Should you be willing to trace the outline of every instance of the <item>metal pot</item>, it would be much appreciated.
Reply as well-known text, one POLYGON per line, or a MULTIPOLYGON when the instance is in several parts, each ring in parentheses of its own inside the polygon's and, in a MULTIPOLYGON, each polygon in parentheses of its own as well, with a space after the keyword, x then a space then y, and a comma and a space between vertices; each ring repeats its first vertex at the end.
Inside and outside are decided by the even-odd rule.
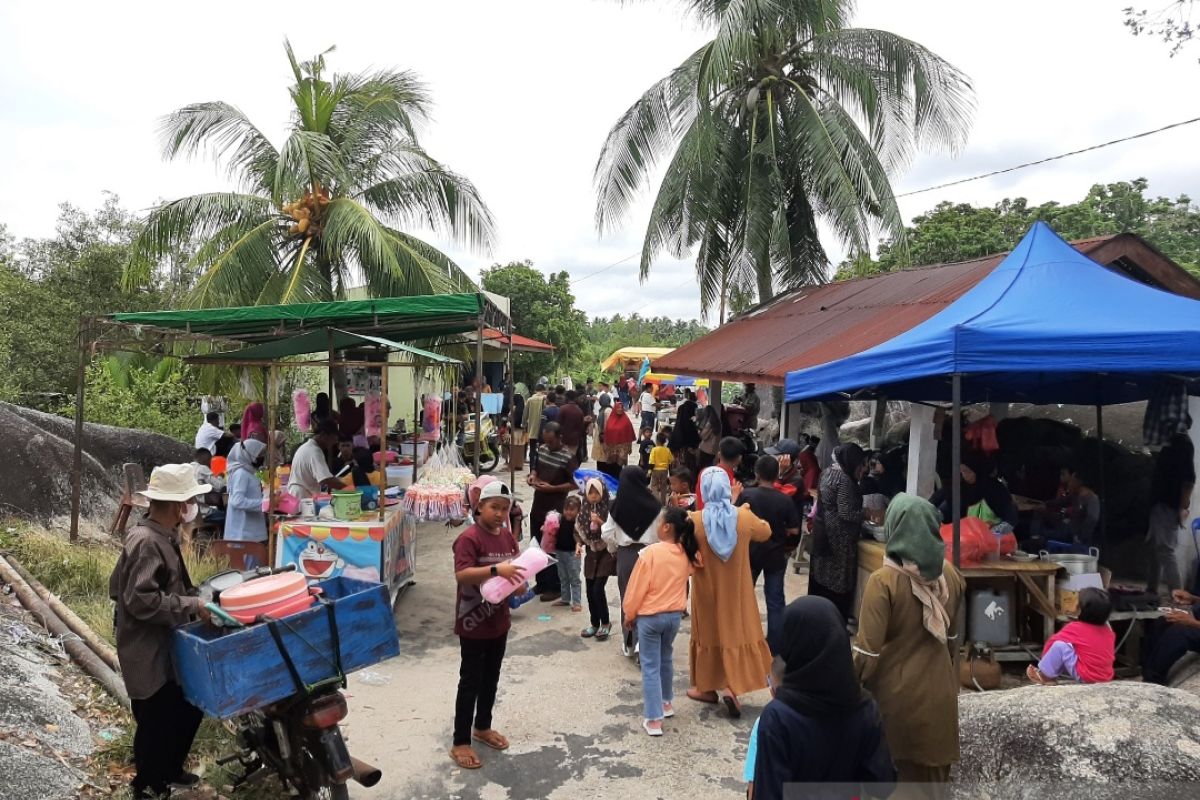
POLYGON ((1090 547, 1088 554, 1051 554, 1044 550, 1040 552, 1041 560, 1057 563, 1065 569, 1072 575, 1080 575, 1098 572, 1099 549, 1095 547, 1090 547))

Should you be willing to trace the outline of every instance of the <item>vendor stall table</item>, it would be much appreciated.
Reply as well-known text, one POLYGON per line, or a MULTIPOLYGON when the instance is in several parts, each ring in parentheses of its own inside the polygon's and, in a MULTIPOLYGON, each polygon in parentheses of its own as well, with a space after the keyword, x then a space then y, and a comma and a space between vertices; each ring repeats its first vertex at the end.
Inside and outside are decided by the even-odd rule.
MULTIPOLYGON (((1056 595, 1055 586, 1057 573, 1060 568, 1058 564, 1037 561, 1025 563, 1009 561, 1001 559, 981 566, 963 567, 961 571, 969 590, 971 582, 986 579, 1011 579, 1023 587, 1030 600, 1030 604, 1044 619, 1044 635, 1047 639, 1054 634, 1056 628, 1057 612, 1054 599, 1056 595)), ((876 541, 860 541, 859 549, 860 587, 871 573, 882 567, 885 550, 884 544, 876 541)), ((1003 654, 998 653, 997 658, 1003 659, 1003 654)))
POLYGON ((379 520, 377 512, 370 512, 359 521, 349 521, 293 518, 280 523, 277 530, 276 567, 294 564, 299 572, 313 580, 324 580, 338 576, 381 582, 388 587, 393 603, 401 590, 414 580, 416 519, 398 505, 387 509, 384 520, 379 520))

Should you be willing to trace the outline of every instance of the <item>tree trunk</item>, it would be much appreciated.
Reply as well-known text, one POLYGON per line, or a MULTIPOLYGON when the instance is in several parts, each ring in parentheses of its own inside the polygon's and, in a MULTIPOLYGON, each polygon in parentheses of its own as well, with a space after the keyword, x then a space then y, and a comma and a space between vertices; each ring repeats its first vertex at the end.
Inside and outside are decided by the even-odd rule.
MULTIPOLYGON (((348 376, 347 369, 343 366, 330 366, 329 375, 332 388, 331 397, 331 404, 336 410, 342 397, 346 396, 348 385, 348 376)), ((324 300, 332 301, 346 298, 338 297, 334 287, 334 268, 324 257, 317 254, 317 265, 323 280, 325 295, 324 300)))
MULTIPOLYGON (((774 295, 774 288, 769 259, 766 264, 760 264, 756 274, 759 304, 763 304, 773 299, 774 295)), ((765 399, 768 401, 764 404, 763 412, 771 418, 778 419, 780 410, 783 406, 783 386, 772 385, 769 394, 765 399)))

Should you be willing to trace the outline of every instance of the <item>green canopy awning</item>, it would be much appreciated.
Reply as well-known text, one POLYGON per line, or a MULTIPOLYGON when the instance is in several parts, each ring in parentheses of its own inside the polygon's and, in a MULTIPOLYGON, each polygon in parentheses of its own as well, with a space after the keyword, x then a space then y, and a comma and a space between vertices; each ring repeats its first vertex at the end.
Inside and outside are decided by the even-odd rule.
POLYGON ((295 356, 320 353, 324 355, 331 349, 340 350, 368 345, 381 347, 390 351, 407 353, 420 360, 443 364, 461 364, 462 362, 451 357, 380 337, 331 328, 310 332, 289 338, 266 342, 240 349, 195 356, 185 359, 190 364, 217 364, 246 361, 255 362, 269 362, 295 356))
POLYGON ((299 334, 335 327, 343 331, 381 337, 391 341, 423 339, 459 334, 476 330, 482 315, 487 324, 497 324, 505 315, 482 295, 472 293, 435 295, 279 305, 169 311, 158 311, 112 314, 108 319, 123 324, 252 343, 272 342, 294 338, 299 334))

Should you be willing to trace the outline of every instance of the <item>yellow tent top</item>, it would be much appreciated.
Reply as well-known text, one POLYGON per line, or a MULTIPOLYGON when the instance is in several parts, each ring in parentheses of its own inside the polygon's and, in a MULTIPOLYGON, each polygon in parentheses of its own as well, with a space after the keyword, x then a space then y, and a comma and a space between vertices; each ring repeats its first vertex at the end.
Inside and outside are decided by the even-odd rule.
POLYGON ((709 388, 709 380, 704 378, 696 378, 688 376, 651 372, 644 376, 643 381, 649 383, 674 385, 683 388, 709 388))
POLYGON ((650 347, 625 347, 617 350, 601 363, 601 369, 605 371, 610 370, 618 365, 630 361, 636 361, 639 365, 643 359, 648 358, 652 361, 671 352, 676 348, 650 347))

